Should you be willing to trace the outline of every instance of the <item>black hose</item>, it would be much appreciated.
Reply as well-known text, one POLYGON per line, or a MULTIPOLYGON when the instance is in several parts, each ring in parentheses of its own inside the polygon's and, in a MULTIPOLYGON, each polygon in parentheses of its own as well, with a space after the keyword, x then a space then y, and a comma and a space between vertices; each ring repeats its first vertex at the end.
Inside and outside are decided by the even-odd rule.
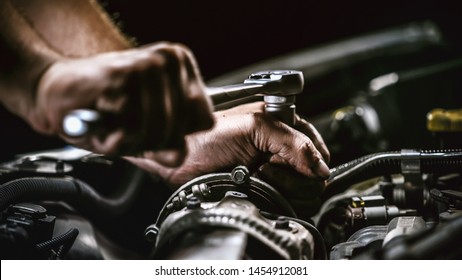
POLYGON ((7 182, 0 187, 0 211, 4 210, 11 204, 29 200, 35 201, 44 200, 58 200, 66 202, 77 209, 82 213, 100 217, 116 217, 124 213, 131 204, 135 198, 135 194, 142 175, 141 171, 135 170, 130 184, 122 194, 113 198, 104 197, 97 193, 93 188, 83 181, 70 177, 58 178, 34 177, 22 178, 7 182))
POLYGON ((298 223, 302 225, 306 229, 310 232, 313 237, 315 245, 314 254, 314 256, 313 256, 315 260, 327 260, 327 253, 324 238, 316 227, 308 222, 297 218, 287 217, 288 219, 298 223))
POLYGON ((29 200, 42 200, 46 199, 51 200, 71 200, 80 196, 80 186, 74 178, 56 178, 34 177, 30 178, 23 178, 10 181, 4 184, 0 188, 0 211, 6 209, 11 204, 29 200))
POLYGON ((327 182, 327 186, 322 196, 323 201, 334 195, 344 191, 352 185, 352 184, 379 176, 402 173, 402 165, 404 160, 418 160, 421 173, 443 173, 458 172, 462 171, 462 149, 455 150, 427 150, 408 152, 410 151, 396 151, 379 153, 368 155, 331 169, 331 175, 327 182))
POLYGON ((271 213, 264 211, 260 211, 260 214, 264 217, 268 219, 275 220, 279 217, 284 217, 297 223, 301 225, 310 232, 313 237, 315 245, 313 256, 315 260, 327 260, 327 253, 323 236, 321 234, 317 228, 314 225, 307 221, 300 219, 288 216, 282 216, 271 213))
POLYGON ((60 247, 56 254, 56 259, 60 259, 69 251, 76 239, 79 233, 79 229, 73 228, 63 234, 58 236, 51 239, 35 245, 35 248, 39 251, 45 251, 60 247))

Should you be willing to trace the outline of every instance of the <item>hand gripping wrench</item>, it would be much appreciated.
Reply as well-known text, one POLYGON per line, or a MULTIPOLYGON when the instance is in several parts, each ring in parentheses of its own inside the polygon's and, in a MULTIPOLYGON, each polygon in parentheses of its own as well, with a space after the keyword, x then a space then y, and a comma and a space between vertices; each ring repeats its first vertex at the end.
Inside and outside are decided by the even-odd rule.
MULTIPOLYGON (((292 70, 276 70, 272 71, 264 71, 251 74, 243 83, 219 87, 210 87, 206 89, 206 93, 211 99, 215 107, 222 104, 255 95, 263 95, 265 104, 265 112, 274 116, 281 121, 292 126, 295 124, 295 96, 302 92, 304 84, 303 72, 292 70)), ((63 120, 63 129, 66 135, 72 137, 79 137, 83 136, 93 127, 105 125, 109 117, 96 111, 88 109, 78 109, 70 112, 63 120)))

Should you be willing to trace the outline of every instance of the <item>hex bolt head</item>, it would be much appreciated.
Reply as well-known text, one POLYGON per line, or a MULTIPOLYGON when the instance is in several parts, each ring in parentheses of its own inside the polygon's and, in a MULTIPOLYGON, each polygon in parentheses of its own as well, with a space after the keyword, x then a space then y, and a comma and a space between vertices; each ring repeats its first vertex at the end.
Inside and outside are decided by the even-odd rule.
POLYGON ((234 168, 231 173, 231 178, 235 184, 242 184, 248 182, 249 178, 250 178, 249 171, 245 166, 238 166, 234 168))

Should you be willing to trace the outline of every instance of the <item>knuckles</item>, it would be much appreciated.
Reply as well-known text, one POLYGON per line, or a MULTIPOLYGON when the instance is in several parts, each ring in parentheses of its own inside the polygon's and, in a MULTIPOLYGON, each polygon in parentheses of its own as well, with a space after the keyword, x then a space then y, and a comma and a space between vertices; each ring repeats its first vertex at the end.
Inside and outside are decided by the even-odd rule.
POLYGON ((169 68, 169 66, 174 65, 180 64, 191 63, 192 58, 193 56, 191 51, 187 47, 183 45, 178 43, 162 42, 163 43, 158 43, 150 46, 145 49, 140 49, 140 51, 147 50, 147 53, 153 57, 157 57, 158 60, 157 63, 161 68, 169 68))
MULTIPOLYGON (((58 135, 62 133, 61 125, 64 115, 70 110, 80 108, 94 108, 106 111, 123 111, 123 107, 132 104, 133 99, 146 101, 152 106, 162 106, 160 95, 183 101, 171 103, 190 105, 202 113, 194 115, 204 123, 195 130, 206 129, 212 127, 214 123, 211 113, 211 107, 205 95, 205 89, 197 72, 193 55, 187 47, 176 43, 162 43, 153 45, 124 51, 100 54, 93 57, 57 62, 48 69, 40 81, 38 87, 37 103, 40 108, 31 115, 30 124, 35 130, 45 134, 54 134, 58 135), (178 83, 179 87, 165 86, 178 83)), ((104 144, 100 142, 97 150, 106 154, 113 154, 126 141, 116 141, 112 140, 104 144)), ((191 125, 191 121, 185 120, 184 111, 179 108, 173 108, 170 117, 181 126, 191 125)), ((153 121, 152 112, 160 112, 155 107, 137 112, 143 114, 142 118, 153 121)), ((88 139, 82 139, 83 142, 78 142, 78 146, 96 148, 88 139)), ((186 128, 179 131, 187 131, 186 128)))

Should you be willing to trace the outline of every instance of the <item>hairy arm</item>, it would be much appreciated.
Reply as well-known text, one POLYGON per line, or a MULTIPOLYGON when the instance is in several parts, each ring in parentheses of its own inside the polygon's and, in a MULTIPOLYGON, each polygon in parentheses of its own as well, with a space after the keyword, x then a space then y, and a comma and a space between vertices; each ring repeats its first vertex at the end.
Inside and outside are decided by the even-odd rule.
POLYGON ((7 109, 27 120, 34 118, 33 111, 36 100, 36 88, 42 75, 48 67, 57 61, 64 60, 69 58, 84 57, 108 51, 121 50, 131 47, 130 41, 126 39, 112 23, 95 1, 89 0, 53 0, 41 1, 19 0, 1 0, 0 5, 0 100, 7 109))
POLYGON ((158 43, 135 48, 111 21, 95 0, 53 0, 41 1, 19 0, 1 0, 0 5, 0 55, 2 59, 0 67, 0 100, 6 108, 28 122, 37 132, 59 136, 71 144, 99 153, 115 155, 126 154, 139 154, 146 151, 171 149, 172 164, 179 164, 184 154, 184 135, 211 127, 213 123, 209 101, 204 92, 205 88, 194 57, 187 47, 170 43, 158 43), (87 108, 111 115, 117 120, 115 124, 98 128, 81 137, 73 138, 64 134, 61 121, 71 110, 87 108))

